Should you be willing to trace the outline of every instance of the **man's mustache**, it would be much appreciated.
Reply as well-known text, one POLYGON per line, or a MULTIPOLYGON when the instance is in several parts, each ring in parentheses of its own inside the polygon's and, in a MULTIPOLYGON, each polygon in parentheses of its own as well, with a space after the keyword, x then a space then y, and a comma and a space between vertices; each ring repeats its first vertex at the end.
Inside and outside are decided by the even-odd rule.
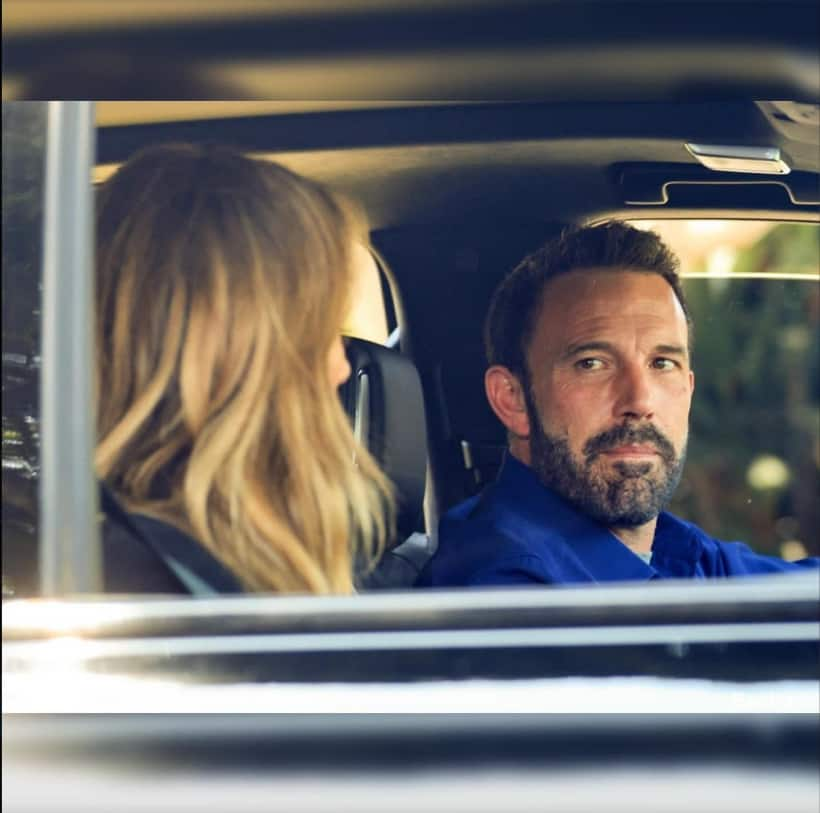
POLYGON ((651 424, 634 425, 629 423, 625 423, 592 437, 584 446, 582 451, 586 458, 587 462, 591 462, 596 456, 611 449, 626 445, 652 445, 667 463, 675 462, 677 456, 673 445, 666 436, 651 424))

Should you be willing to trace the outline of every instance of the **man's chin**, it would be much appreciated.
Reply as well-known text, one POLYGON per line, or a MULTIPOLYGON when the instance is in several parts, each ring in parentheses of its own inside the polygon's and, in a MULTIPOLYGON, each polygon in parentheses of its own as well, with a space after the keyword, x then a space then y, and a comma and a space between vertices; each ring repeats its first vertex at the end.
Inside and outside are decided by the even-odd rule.
POLYGON ((634 502, 630 504, 603 504, 599 500, 593 503, 586 501, 576 502, 576 507, 606 527, 612 529, 630 529, 642 526, 656 519, 661 509, 655 505, 642 502, 634 502))
POLYGON ((662 485, 657 479, 648 477, 647 467, 652 465, 643 463, 638 464, 632 463, 619 468, 617 472, 599 480, 597 488, 590 490, 581 500, 587 512, 609 527, 631 528, 641 526, 656 518, 663 508, 662 501, 659 497, 662 485))
POLYGON ((617 518, 612 521, 604 523, 606 527, 614 532, 621 530, 632 530, 643 526, 657 518, 657 515, 630 515, 625 517, 617 518))
POLYGON ((634 528, 655 519, 664 509, 677 485, 682 460, 677 464, 669 463, 660 455, 605 454, 601 452, 585 455, 582 450, 580 461, 571 453, 568 443, 563 438, 552 438, 542 432, 531 437, 532 466, 542 483, 572 504, 579 510, 608 527, 634 528))

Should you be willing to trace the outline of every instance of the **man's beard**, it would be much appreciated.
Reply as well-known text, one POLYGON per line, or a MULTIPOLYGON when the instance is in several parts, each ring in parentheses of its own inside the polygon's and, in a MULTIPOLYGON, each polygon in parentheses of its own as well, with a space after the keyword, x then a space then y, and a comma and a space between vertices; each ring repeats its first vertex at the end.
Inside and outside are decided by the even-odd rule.
POLYGON ((530 394, 526 397, 530 426, 530 445, 531 467, 544 485, 554 491, 581 511, 609 528, 628 528, 640 526, 657 517, 668 504, 680 480, 685 460, 685 444, 678 456, 670 440, 651 424, 629 421, 590 438, 582 449, 583 460, 579 462, 572 456, 567 439, 547 435, 530 394), (627 445, 640 445, 651 444, 658 453, 661 465, 656 468, 651 461, 616 461, 609 472, 593 466, 597 457, 605 451, 627 445))

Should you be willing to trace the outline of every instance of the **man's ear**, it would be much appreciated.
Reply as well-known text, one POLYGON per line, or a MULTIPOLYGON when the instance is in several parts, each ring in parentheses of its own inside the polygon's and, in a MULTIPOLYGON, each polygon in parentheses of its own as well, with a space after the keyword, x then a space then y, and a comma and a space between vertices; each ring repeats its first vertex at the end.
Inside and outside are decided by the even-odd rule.
POLYGON ((510 433, 519 438, 528 438, 530 434, 530 426, 523 389, 518 377, 507 368, 500 365, 493 365, 486 370, 485 377, 485 390, 488 401, 494 412, 510 433))

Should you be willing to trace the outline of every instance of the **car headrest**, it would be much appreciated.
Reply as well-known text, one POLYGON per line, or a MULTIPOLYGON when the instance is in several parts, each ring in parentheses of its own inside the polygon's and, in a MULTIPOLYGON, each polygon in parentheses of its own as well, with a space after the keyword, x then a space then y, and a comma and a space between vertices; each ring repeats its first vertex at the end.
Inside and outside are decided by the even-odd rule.
POLYGON ((424 405, 420 379, 414 363, 397 350, 361 339, 347 338, 346 343, 347 356, 351 367, 350 379, 339 389, 342 402, 353 423, 354 431, 361 442, 372 454, 394 486, 397 498, 397 543, 411 534, 424 529, 423 507, 427 460, 427 438, 424 405))

